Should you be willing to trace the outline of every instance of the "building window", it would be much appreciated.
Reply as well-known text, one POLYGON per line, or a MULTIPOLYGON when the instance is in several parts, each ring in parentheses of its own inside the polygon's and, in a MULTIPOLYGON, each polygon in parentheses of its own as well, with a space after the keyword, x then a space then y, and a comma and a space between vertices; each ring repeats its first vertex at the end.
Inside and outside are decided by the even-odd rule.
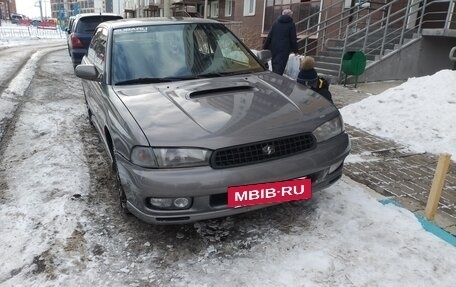
POLYGON ((233 0, 225 0, 225 16, 232 16, 233 2, 233 0))
POLYGON ((255 12, 256 0, 245 0, 244 3, 244 16, 251 16, 255 15, 255 12))
POLYGON ((219 1, 213 1, 211 2, 210 3, 210 14, 211 18, 217 18, 219 15, 219 1))

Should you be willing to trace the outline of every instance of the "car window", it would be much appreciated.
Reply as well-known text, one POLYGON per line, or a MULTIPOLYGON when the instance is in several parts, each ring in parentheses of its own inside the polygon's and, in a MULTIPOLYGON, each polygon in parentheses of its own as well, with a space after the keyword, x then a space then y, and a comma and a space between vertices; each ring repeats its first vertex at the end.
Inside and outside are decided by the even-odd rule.
POLYGON ((74 17, 71 17, 69 20, 68 27, 68 31, 72 31, 72 29, 74 21, 74 17))
POLYGON ((107 30, 100 27, 96 31, 91 41, 88 51, 87 55, 89 59, 95 66, 101 74, 104 70, 106 53, 107 39, 107 30))
POLYGON ((113 33, 112 66, 112 79, 113 83, 142 78, 190 78, 210 76, 222 76, 227 74, 259 72, 265 70, 262 66, 251 54, 248 50, 224 25, 214 24, 203 24, 187 23, 189 24, 157 25, 115 29, 113 33))
POLYGON ((75 30, 76 33, 93 33, 98 25, 99 24, 103 22, 108 21, 120 19, 123 17, 119 16, 92 16, 90 17, 83 17, 78 20, 75 30))

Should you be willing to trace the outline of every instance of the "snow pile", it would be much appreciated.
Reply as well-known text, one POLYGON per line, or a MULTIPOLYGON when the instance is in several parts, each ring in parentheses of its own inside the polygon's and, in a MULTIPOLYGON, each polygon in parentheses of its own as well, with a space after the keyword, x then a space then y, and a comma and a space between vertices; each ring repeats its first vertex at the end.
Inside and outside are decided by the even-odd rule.
POLYGON ((342 108, 341 112, 346 123, 380 137, 387 138, 404 145, 417 152, 441 153, 446 152, 456 157, 456 71, 448 70, 441 70, 433 75, 415 78, 411 78, 401 85, 390 89, 378 95, 374 95, 359 102, 342 108))

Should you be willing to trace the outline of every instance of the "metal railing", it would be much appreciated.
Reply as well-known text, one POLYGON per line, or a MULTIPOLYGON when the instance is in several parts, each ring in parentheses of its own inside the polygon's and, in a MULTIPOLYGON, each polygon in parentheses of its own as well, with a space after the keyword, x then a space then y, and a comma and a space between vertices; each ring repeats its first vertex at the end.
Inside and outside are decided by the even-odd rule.
MULTIPOLYGON (((430 1, 426 0, 416 1, 409 0, 407 6, 393 10, 393 5, 398 4, 399 0, 394 0, 372 11, 355 22, 348 24, 345 31, 345 37, 342 51, 342 55, 351 50, 361 50, 367 56, 372 56, 379 60, 388 55, 386 51, 391 52, 399 49, 405 45, 419 39, 421 35, 423 28, 441 29, 443 31, 454 30, 456 27, 456 20, 454 16, 454 12, 456 0, 445 1, 448 5, 446 11, 433 11, 431 8, 435 5, 445 3, 442 1, 430 1), (364 27, 359 28, 358 22, 365 23, 364 27)), ((343 59, 341 59, 339 73, 340 80, 343 59)))
POLYGON ((26 26, 16 26, 18 27, 10 26, 0 26, 0 38, 10 39, 15 38, 40 38, 44 39, 61 38, 65 38, 66 34, 59 29, 42 29, 34 27, 26 26))
POLYGON ((370 5, 363 5, 367 2, 361 2, 352 7, 348 8, 344 8, 345 0, 341 0, 335 2, 316 13, 305 18, 297 22, 296 24, 298 36, 298 44, 300 48, 299 52, 304 54, 317 55, 319 51, 323 51, 327 45, 327 41, 331 39, 335 39, 339 40, 344 38, 345 26, 349 23, 360 23, 359 18, 366 13, 370 9, 370 5), (306 27, 303 29, 298 29, 301 27, 306 27), (314 19, 320 19, 317 21, 314 19))
POLYGON ((418 40, 421 35, 422 29, 441 29, 444 33, 450 30, 456 30, 456 0, 409 0, 405 6, 402 0, 393 0, 386 3, 370 1, 361 2, 351 8, 345 8, 345 0, 340 0, 301 20, 296 23, 298 34, 298 43, 301 54, 317 56, 322 52, 332 48, 342 53, 339 66, 339 79, 341 74, 342 56, 349 50, 362 50, 369 59, 379 60, 393 50, 413 42, 413 37, 418 40))

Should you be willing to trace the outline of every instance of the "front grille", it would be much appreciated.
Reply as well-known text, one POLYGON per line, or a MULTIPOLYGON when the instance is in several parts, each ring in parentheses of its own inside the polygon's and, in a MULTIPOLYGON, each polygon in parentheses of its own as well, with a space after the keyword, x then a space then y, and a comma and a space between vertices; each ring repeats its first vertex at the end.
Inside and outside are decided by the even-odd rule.
POLYGON ((216 194, 210 195, 210 201, 209 203, 211 207, 214 207, 226 205, 228 204, 228 193, 219 193, 221 194, 216 194))
POLYGON ((315 139, 313 135, 309 133, 304 134, 301 134, 274 139, 242 145, 215 150, 212 155, 211 160, 211 164, 212 168, 219 169, 251 164, 272 160, 289 156, 307 151, 315 147, 315 139))

